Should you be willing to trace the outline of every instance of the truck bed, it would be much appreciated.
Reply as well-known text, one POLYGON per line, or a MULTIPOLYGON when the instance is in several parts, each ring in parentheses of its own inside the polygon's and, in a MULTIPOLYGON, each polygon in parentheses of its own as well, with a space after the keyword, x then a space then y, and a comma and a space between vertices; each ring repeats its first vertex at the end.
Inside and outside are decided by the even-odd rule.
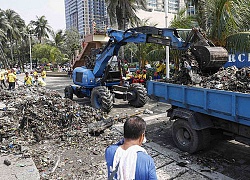
POLYGON ((216 117, 231 121, 245 125, 250 126, 250 94, 235 92, 220 90, 202 88, 183 85, 173 84, 163 82, 153 81, 147 81, 147 89, 148 95, 158 99, 159 101, 168 103, 174 106, 176 106, 216 117))

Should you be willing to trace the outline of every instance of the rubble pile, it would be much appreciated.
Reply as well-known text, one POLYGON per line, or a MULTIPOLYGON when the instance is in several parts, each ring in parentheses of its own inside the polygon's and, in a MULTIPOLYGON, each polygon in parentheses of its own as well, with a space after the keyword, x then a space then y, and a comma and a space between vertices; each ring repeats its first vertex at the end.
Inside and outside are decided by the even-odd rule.
POLYGON ((212 89, 217 89, 224 90, 235 91, 239 92, 248 93, 250 92, 250 69, 249 67, 238 69, 238 68, 234 66, 230 66, 232 67, 222 68, 216 73, 208 77, 203 77, 202 80, 203 78, 201 85, 202 87, 212 89))
POLYGON ((217 72, 209 76, 205 75, 201 76, 201 82, 197 83, 194 83, 190 80, 188 80, 188 74, 186 74, 181 80, 178 75, 169 80, 166 80, 166 82, 178 84, 184 84, 184 85, 200 87, 211 89, 215 89, 231 91, 247 93, 250 93, 250 67, 247 67, 239 69, 234 66, 230 66, 232 67, 222 68, 217 72))
MULTIPOLYGON (((92 177, 98 169, 98 161, 90 159, 104 157, 104 151, 107 146, 117 140, 116 134, 112 134, 108 128, 112 126, 113 122, 113 118, 107 118, 106 113, 88 106, 81 105, 71 100, 62 98, 56 91, 50 91, 44 88, 30 87, 20 87, 14 91, 0 90, 0 97, 1 101, 0 108, 0 130, 1 154, 6 154, 10 153, 17 154, 23 154, 23 158, 32 156, 41 175, 44 179, 48 179, 61 177, 66 179, 75 171, 74 175, 76 179, 84 174, 84 177, 92 177), (71 157, 77 156, 86 157, 85 162, 82 158, 71 160, 71 157), (94 161, 97 164, 93 165, 94 161), (72 168, 65 168, 68 166, 72 168), (28 151, 25 147, 28 147, 28 151), (61 170, 64 172, 59 172, 61 170)), ((103 175, 106 170, 104 170, 100 173, 103 175)))

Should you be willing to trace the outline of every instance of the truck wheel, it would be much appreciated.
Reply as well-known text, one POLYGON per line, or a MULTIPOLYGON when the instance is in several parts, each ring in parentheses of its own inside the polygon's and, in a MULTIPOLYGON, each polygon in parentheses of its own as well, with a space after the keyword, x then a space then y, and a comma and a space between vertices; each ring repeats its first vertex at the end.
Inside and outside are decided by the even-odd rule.
POLYGON ((203 142, 202 141, 202 131, 199 131, 192 129, 188 121, 183 119, 178 119, 173 123, 172 128, 172 134, 173 140, 176 146, 181 150, 186 152, 193 153, 197 151, 202 149, 204 146, 203 142))
POLYGON ((136 83, 132 84, 131 84, 128 90, 128 92, 129 92, 133 93, 135 98, 129 101, 129 104, 135 107, 142 107, 147 103, 148 99, 147 92, 146 88, 143 85, 136 83))
POLYGON ((65 98, 68 98, 72 100, 73 98, 73 90, 71 86, 66 86, 64 90, 65 96, 65 98))
POLYGON ((100 109, 105 112, 110 112, 113 106, 111 93, 110 92, 105 86, 98 86, 100 87, 96 87, 92 90, 91 97, 91 103, 92 107, 97 108, 95 109, 100 109))

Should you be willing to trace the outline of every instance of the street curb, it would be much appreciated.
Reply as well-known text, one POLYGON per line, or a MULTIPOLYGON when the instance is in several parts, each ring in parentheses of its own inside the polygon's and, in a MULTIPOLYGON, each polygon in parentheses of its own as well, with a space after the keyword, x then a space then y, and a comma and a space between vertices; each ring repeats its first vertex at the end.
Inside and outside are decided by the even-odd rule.
POLYGON ((68 74, 64 72, 48 72, 45 74, 49 77, 68 77, 68 74))
POLYGON ((21 155, 12 155, 14 154, 4 155, 2 154, 0 157, 0 179, 13 179, 38 180, 40 179, 40 175, 38 170, 32 158, 31 157, 27 158, 22 158, 21 155), (7 160, 10 162, 10 165, 7 165, 3 163, 6 159, 7 160))

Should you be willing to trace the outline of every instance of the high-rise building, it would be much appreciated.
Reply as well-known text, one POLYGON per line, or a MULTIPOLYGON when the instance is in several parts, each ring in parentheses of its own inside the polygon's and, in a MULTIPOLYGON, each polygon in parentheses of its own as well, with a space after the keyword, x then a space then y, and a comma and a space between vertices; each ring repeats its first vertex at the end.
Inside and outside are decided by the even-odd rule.
POLYGON ((105 31, 104 30, 105 28, 108 24, 108 20, 107 9, 105 4, 105 0, 65 0, 65 7, 66 25, 66 29, 69 29, 73 27, 77 28, 81 36, 85 36, 87 34, 91 34, 95 32, 105 31))
MULTIPOLYGON (((108 15, 107 12, 107 8, 105 4, 105 0, 65 0, 65 7, 66 25, 66 29, 69 29, 73 27, 77 28, 82 37, 88 34, 92 34, 95 32, 99 32, 105 31, 105 27, 109 25, 108 15)), ((139 10, 137 14, 141 19, 147 19, 152 17, 152 24, 157 24, 162 27, 164 27, 165 21, 165 17, 164 4, 165 0, 147 0, 147 6, 148 12, 146 11, 139 10)), ((192 6, 191 0, 168 0, 168 18, 170 22, 181 8, 188 7, 187 14, 194 14, 194 6, 192 6)))
MULTIPOLYGON (((173 14, 177 14, 181 8, 185 7, 185 1, 183 0, 168 0, 168 12, 173 14)), ((159 11, 164 12, 164 1, 166 0, 148 0, 147 3, 147 9, 151 11, 159 11)))
MULTIPOLYGON (((152 0, 147 0, 147 11, 139 10, 138 16, 142 19, 144 19, 151 23, 150 25, 155 25, 158 27, 166 27, 166 16, 164 7, 164 3, 166 0, 152 0)), ((185 8, 186 4, 185 5, 185 0, 168 0, 166 1, 168 1, 168 13, 167 17, 168 23, 172 21, 174 17, 179 11, 180 9, 185 8)))

